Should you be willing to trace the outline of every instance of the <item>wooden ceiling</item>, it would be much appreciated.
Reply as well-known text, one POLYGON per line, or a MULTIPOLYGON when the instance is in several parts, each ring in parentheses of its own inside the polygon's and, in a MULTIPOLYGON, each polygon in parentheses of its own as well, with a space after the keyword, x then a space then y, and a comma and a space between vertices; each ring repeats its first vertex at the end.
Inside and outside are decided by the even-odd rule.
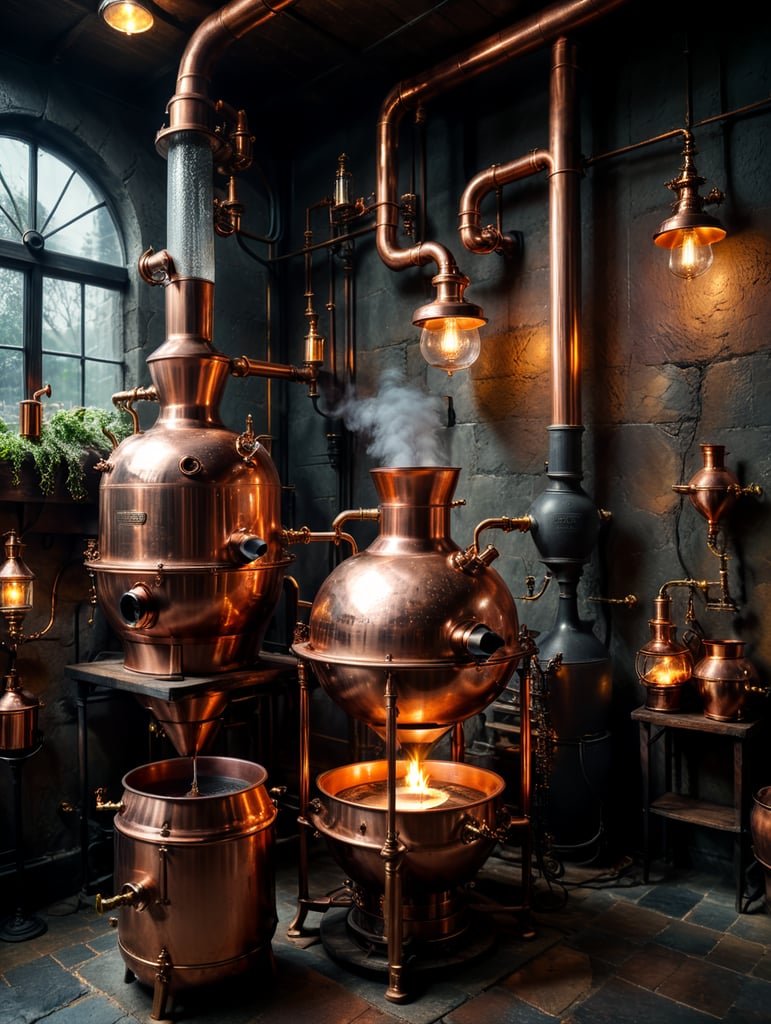
MULTIPOLYGON (((334 109, 342 97, 383 96, 392 85, 431 66, 545 6, 535 0, 296 0, 295 4, 231 45, 216 69, 216 84, 237 85, 239 96, 221 94, 229 102, 252 109, 290 110, 300 102, 313 115, 334 109)), ((142 108, 162 94, 172 95, 177 68, 188 39, 204 18, 223 5, 215 0, 145 0, 157 19, 152 30, 129 38, 109 28, 98 15, 99 0, 2 0, 0 49, 45 65, 55 66, 72 79, 142 108)))

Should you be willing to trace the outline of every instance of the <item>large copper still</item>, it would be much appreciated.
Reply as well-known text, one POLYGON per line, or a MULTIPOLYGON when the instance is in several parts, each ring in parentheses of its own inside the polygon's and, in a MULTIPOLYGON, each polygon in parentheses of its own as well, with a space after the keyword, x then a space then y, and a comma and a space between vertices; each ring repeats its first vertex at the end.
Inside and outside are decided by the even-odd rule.
POLYGON ((386 674, 395 681, 398 709, 397 737, 402 750, 425 758, 431 746, 456 723, 484 710, 501 692, 524 653, 518 637, 518 618, 513 598, 499 574, 489 566, 496 549, 462 551, 450 536, 450 517, 460 469, 438 467, 377 468, 370 472, 380 500, 380 533, 369 547, 342 562, 321 585, 311 608, 308 641, 295 644, 294 651, 310 663, 325 692, 353 718, 366 724, 383 737, 386 725, 384 691, 386 674))
POLYGON ((163 1019, 167 1000, 182 989, 213 983, 257 967, 273 970, 271 942, 277 924, 274 865, 274 822, 278 811, 265 789, 266 769, 251 762, 226 757, 178 758, 137 767, 125 776, 123 796, 115 820, 115 879, 120 893, 108 899, 96 898, 99 912, 118 908, 119 949, 130 973, 154 989, 152 1019, 163 1019))
MULTIPOLYGON (((279 478, 267 449, 257 441, 250 442, 247 455, 239 453, 239 436, 225 428, 219 417, 219 402, 230 371, 230 361, 199 338, 173 334, 148 360, 161 413, 153 426, 126 439, 108 457, 100 485, 100 548, 88 567, 94 573, 100 605, 124 647, 126 669, 156 675, 201 675, 244 667, 254 660, 280 593, 285 567, 289 560, 281 545, 279 478)), ((167 285, 167 302, 170 306, 177 292, 190 283, 182 281, 167 285)))
MULTIPOLYGON (((498 696, 529 649, 520 635, 514 599, 491 563, 497 554, 492 544, 480 551, 479 536, 484 528, 527 529, 526 520, 490 519, 477 527, 473 544, 463 551, 450 537, 450 520, 459 468, 406 467, 371 470, 378 497, 379 536, 366 548, 342 562, 322 584, 311 607, 307 638, 293 645, 301 661, 301 684, 307 662, 331 699, 351 717, 366 724, 385 740, 386 760, 351 764, 327 772, 317 780, 319 796, 309 801, 307 777, 301 780, 304 823, 321 833, 352 884, 351 908, 343 920, 323 918, 322 939, 333 957, 369 970, 388 969, 387 999, 398 1003, 407 998, 402 982, 402 943, 413 948, 409 971, 448 963, 463 945, 480 952, 463 889, 514 825, 527 829, 527 811, 501 825, 503 780, 492 772, 465 764, 456 742, 451 762, 426 760, 433 745, 450 730, 483 710, 498 696), (428 771, 435 803, 414 802, 404 782, 409 759, 428 771)), ((321 909, 307 897, 301 854, 300 906, 288 933, 295 936, 308 908, 321 909)), ((528 764, 527 726, 523 726, 523 763, 528 764)), ((304 741, 303 776, 308 774, 307 735, 304 741)))

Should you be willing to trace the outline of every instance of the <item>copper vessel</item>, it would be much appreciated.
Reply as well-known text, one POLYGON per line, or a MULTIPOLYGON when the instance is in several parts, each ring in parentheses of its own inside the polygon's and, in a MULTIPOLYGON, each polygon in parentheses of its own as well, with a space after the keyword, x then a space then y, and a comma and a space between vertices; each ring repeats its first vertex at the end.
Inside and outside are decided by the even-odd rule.
POLYGON ((771 910, 771 786, 767 786, 760 789, 754 798, 753 806, 750 817, 750 827, 753 845, 753 851, 755 858, 764 870, 765 896, 767 909, 771 910))
POLYGON ((702 442, 701 447, 703 465, 686 485, 675 485, 672 489, 679 493, 688 494, 694 507, 707 521, 711 537, 715 534, 720 523, 728 514, 737 501, 742 489, 735 474, 725 466, 725 445, 702 442))
MULTIPOLYGON (((123 643, 126 669, 159 676, 204 675, 247 667, 255 658, 280 595, 285 568, 289 561, 281 542, 279 477, 267 449, 254 441, 246 458, 236 449, 239 436, 225 428, 218 415, 219 402, 230 371, 230 361, 199 338, 172 334, 148 361, 161 410, 155 425, 126 439, 109 455, 100 484, 99 551, 88 566, 94 572, 100 604, 110 624, 123 643)), ((184 300, 186 281, 173 281, 167 285, 167 301, 173 313, 175 295, 184 300)))
POLYGON ((420 748, 421 755, 454 724, 482 711, 502 690, 523 655, 514 600, 499 574, 480 556, 466 564, 449 533, 452 498, 460 472, 458 468, 412 467, 379 469, 370 471, 380 500, 380 534, 368 548, 343 561, 322 584, 311 607, 308 641, 294 644, 295 653, 310 662, 325 692, 349 715, 385 736, 384 683, 389 674, 396 686, 398 740, 404 751, 420 748))
MULTIPOLYGON (((490 855, 497 840, 494 830, 505 787, 504 779, 487 769, 459 762, 428 761, 423 764, 433 790, 443 793, 456 791, 453 799, 435 806, 400 807, 397 795, 396 829, 404 854, 401 868, 403 901, 402 916, 405 938, 436 940, 456 933, 464 916, 464 902, 454 894, 458 887, 472 879, 490 855)), ((331 852, 356 889, 349 925, 360 932, 383 936, 383 896, 385 885, 384 848, 387 832, 387 808, 383 801, 372 803, 368 794, 376 792, 385 797, 387 761, 352 763, 323 773, 316 781, 321 797, 314 802, 308 819, 325 837, 331 852)), ((405 761, 397 761, 397 788, 405 773, 405 761)))
POLYGON ((266 770, 255 763, 224 757, 201 757, 196 760, 182 757, 141 766, 124 776, 125 791, 115 821, 115 878, 120 894, 109 899, 96 898, 99 912, 118 907, 119 949, 127 967, 142 982, 155 988, 153 1019, 163 1016, 167 997, 179 990, 222 980, 258 965, 272 966, 271 940, 277 924, 274 867, 274 823, 277 811, 265 788, 266 770))
POLYGON ((23 688, 15 671, 11 671, 4 678, 4 689, 0 695, 0 755, 6 757, 20 756, 31 751, 40 741, 38 726, 39 711, 42 705, 37 697, 23 688))
POLYGON ((705 717, 722 721, 729 721, 741 718, 749 694, 755 690, 760 690, 757 673, 753 665, 744 655, 744 641, 732 640, 703 640, 704 655, 693 668, 693 680, 702 699, 705 717))

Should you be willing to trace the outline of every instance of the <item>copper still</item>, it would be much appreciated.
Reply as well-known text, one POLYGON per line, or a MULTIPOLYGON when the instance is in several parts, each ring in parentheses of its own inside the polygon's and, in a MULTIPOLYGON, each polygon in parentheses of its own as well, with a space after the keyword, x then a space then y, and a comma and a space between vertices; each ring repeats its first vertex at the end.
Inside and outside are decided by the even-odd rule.
POLYGON ((498 554, 494 549, 462 551, 450 536, 450 517, 460 469, 437 467, 376 468, 370 472, 380 501, 380 534, 368 548, 343 561, 322 583, 311 607, 308 640, 294 645, 295 653, 310 663, 325 692, 348 714, 384 737, 386 725, 384 690, 386 674, 394 679, 398 708, 397 739, 403 751, 425 758, 431 746, 456 723, 480 712, 499 695, 523 655, 514 600, 500 575, 488 564, 498 554))
POLYGON ((759 684, 759 677, 751 661, 744 656, 745 642, 733 639, 725 640, 702 640, 704 653, 693 669, 693 680, 702 699, 705 717, 721 721, 730 721, 742 718, 744 706, 751 692, 767 692, 759 684))
POLYGON ((223 980, 255 967, 273 969, 271 942, 277 924, 274 865, 274 826, 277 810, 265 788, 266 769, 251 762, 222 757, 177 758, 136 767, 123 778, 124 792, 115 821, 115 880, 120 892, 110 899, 96 898, 99 912, 118 908, 119 949, 129 972, 154 989, 152 1019, 163 1019, 168 998, 179 990, 223 980))
MULTIPOLYGON (((401 1003, 407 996, 402 984, 402 950, 411 947, 409 972, 445 966, 455 957, 476 956, 491 940, 489 921, 480 940, 463 888, 512 828, 528 829, 526 811, 515 821, 500 807, 506 782, 493 772, 463 763, 458 734, 462 722, 485 709, 500 694, 519 663, 532 648, 520 634, 513 596, 490 564, 498 554, 492 545, 480 550, 479 538, 483 528, 527 529, 527 520, 491 519, 477 525, 473 544, 463 551, 450 536, 450 517, 460 469, 430 466, 373 469, 371 473, 378 496, 379 535, 368 547, 342 562, 322 584, 311 607, 307 638, 294 644, 303 671, 308 662, 328 696, 351 717, 366 724, 385 740, 386 760, 350 764, 323 774, 316 782, 320 795, 308 803, 303 822, 324 835, 334 857, 350 878, 351 906, 344 918, 322 918, 322 940, 333 958, 372 971, 388 969, 387 1000, 401 1003), (409 760, 428 771, 432 801, 427 804, 404 785, 409 760), (427 760, 432 746, 454 726, 453 762, 427 760)), ((307 909, 320 907, 307 899, 301 869, 300 910, 288 934, 295 935, 307 909)))
MULTIPOLYGON (((219 417, 218 405, 230 371, 230 361, 199 339, 172 334, 148 361, 161 411, 153 427, 126 438, 105 461, 99 495, 100 548, 90 562, 101 608, 124 646, 126 669, 159 676, 210 674, 243 667, 254 660, 281 592, 282 579, 289 560, 281 545, 279 477, 267 450, 259 441, 250 444, 248 456, 238 453, 239 436, 225 428, 219 417)), ((166 288, 171 297, 187 282, 172 282, 166 288)))

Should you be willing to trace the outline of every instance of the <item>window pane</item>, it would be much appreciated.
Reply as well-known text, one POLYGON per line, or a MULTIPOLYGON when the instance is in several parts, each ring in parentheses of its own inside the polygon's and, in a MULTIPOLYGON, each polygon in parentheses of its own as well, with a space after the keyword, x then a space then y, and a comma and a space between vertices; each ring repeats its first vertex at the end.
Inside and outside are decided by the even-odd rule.
POLYGON ((48 249, 115 265, 123 265, 122 248, 111 216, 102 200, 85 180, 63 161, 41 149, 38 160, 38 229, 45 238, 48 249))
POLYGON ((64 281, 54 278, 43 278, 42 343, 43 351, 63 352, 81 355, 81 286, 75 282, 64 281))
POLYGON ((23 299, 23 276, 21 272, 12 270, 8 268, 0 267, 0 346, 23 348, 24 331, 23 312, 24 308, 23 299))
POLYGON ((20 399, 23 394, 23 353, 18 351, 0 349, 0 418, 9 426, 18 427, 18 412, 20 399))
POLYGON ((0 238, 9 240, 20 241, 21 236, 29 226, 29 146, 20 140, 0 137, 0 238))
POLYGON ((42 362, 43 370, 43 379, 51 383, 52 387, 52 394, 46 408, 65 409, 76 408, 82 405, 81 368, 81 361, 77 358, 48 354, 44 353, 42 362))
POLYGON ((89 406, 103 409, 109 411, 113 410, 112 396, 123 389, 123 373, 121 364, 109 363, 100 363, 88 360, 85 364, 85 404, 89 406))
POLYGON ((121 298, 117 291, 90 286, 85 287, 84 339, 84 349, 86 357, 120 361, 122 357, 121 339, 122 335, 121 298))

